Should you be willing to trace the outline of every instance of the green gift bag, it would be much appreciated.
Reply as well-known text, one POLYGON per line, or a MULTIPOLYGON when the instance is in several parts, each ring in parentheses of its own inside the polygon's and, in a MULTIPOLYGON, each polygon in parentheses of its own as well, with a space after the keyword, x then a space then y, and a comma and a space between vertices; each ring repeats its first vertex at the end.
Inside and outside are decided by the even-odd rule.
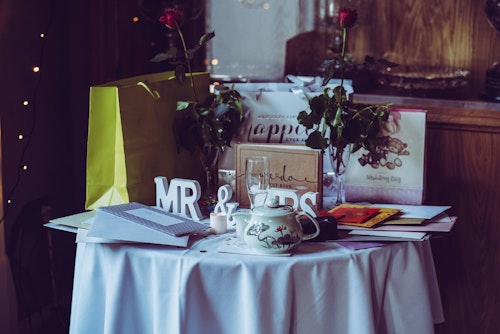
MULTIPOLYGON (((175 178, 182 178, 202 180, 204 174, 200 163, 196 155, 191 155, 183 150, 178 154, 172 130, 172 122, 175 116, 177 100, 194 100, 189 78, 182 86, 175 78, 173 72, 165 72, 134 77, 96 86, 90 88, 86 181, 86 200, 85 207, 90 210, 98 207, 131 202, 138 202, 148 205, 156 204, 154 176, 166 176, 168 180, 175 178)), ((201 102, 209 96, 209 73, 195 73, 193 77, 198 97, 201 102)))

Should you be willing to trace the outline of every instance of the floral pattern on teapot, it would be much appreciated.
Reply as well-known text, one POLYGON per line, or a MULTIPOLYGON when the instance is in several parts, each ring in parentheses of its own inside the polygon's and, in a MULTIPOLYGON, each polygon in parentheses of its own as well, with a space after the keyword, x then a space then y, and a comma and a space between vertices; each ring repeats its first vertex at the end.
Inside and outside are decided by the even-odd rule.
POLYGON ((285 225, 280 225, 276 228, 275 232, 281 233, 277 238, 276 235, 271 235, 263 232, 265 232, 270 229, 270 226, 263 223, 259 223, 251 226, 246 232, 247 235, 257 237, 258 241, 260 241, 262 247, 270 249, 293 250, 301 241, 301 235, 299 231, 290 228, 285 225))

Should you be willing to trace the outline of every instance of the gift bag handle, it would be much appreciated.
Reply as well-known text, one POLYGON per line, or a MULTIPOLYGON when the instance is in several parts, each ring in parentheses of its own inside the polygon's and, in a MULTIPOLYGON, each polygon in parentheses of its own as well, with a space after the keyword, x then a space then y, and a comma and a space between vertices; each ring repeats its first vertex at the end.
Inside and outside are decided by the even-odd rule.
POLYGON ((158 91, 154 90, 153 90, 144 82, 138 82, 137 85, 143 87, 154 99, 158 100, 160 99, 160 95, 158 91))

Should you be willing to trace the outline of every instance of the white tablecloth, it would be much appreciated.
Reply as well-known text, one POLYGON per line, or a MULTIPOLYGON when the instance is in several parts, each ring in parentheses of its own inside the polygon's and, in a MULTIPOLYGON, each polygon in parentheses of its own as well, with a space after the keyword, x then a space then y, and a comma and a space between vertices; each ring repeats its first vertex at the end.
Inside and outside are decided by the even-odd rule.
POLYGON ((382 247, 355 251, 333 243, 302 243, 292 257, 277 257, 220 253, 215 250, 225 235, 200 241, 188 249, 140 244, 104 244, 78 243, 77 251, 71 317, 70 333, 129 333, 230 334, 351 333, 393 333, 418 334, 435 332, 433 324, 444 321, 438 286, 429 242, 401 242, 382 247))

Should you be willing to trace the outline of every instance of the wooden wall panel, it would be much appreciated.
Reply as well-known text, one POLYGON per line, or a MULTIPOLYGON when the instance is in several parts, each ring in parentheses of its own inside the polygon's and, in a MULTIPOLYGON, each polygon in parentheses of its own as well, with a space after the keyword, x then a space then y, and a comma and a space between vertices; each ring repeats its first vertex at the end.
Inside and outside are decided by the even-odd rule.
MULTIPOLYGON (((469 102, 456 107, 448 100, 418 99, 403 99, 394 107, 422 109, 427 110, 426 187, 425 205, 451 205, 450 214, 458 216, 458 220, 453 230, 441 238, 434 238, 431 243, 437 272, 445 317, 445 322, 436 326, 436 334, 500 333, 500 230, 500 111, 494 103, 489 104, 469 102)), ((384 96, 358 94, 354 101, 364 103, 378 103, 388 97, 384 96)))
POLYGON ((422 108, 428 110, 426 199, 425 203, 431 205, 452 205, 449 213, 459 217, 454 230, 442 238, 431 240, 446 321, 436 327, 436 333, 442 334, 500 333, 500 261, 500 112, 491 110, 476 110, 461 108, 430 107, 425 105, 426 100, 422 99, 420 105, 397 105, 399 107, 422 108))
POLYGON ((91 18, 90 31, 92 42, 91 49, 92 67, 91 65, 92 85, 99 84, 127 77, 144 74, 146 71, 146 64, 148 60, 148 52, 149 42, 148 29, 149 25, 141 21, 137 23, 133 23, 133 18, 140 14, 136 1, 100 1, 94 0, 90 2, 91 18))
MULTIPOLYGON (((167 32, 157 21, 166 2, 158 0, 156 1, 144 2, 144 6, 154 8, 144 16, 139 1, 133 0, 92 0, 89 5, 91 12, 90 32, 92 43, 90 52, 92 64, 91 69, 92 85, 99 84, 124 78, 155 72, 173 70, 175 67, 167 62, 159 63, 151 63, 150 59, 159 52, 165 52, 166 48, 155 53, 155 44, 159 44, 167 41, 167 32), (134 17, 140 18, 137 22, 132 21, 134 17)), ((200 38, 205 32, 205 27, 203 13, 204 0, 185 0, 186 12, 189 17, 181 28, 189 48, 197 44, 200 38)), ((194 71, 206 71, 204 52, 204 47, 195 54, 195 58, 190 62, 194 71)), ((177 47, 181 49, 180 43, 177 47)))
POLYGON ((500 216, 500 156, 500 134, 462 130, 444 129, 431 123, 429 127, 428 166, 428 202, 435 204, 449 204, 453 206, 451 212, 459 216, 455 230, 448 236, 443 239, 434 240, 432 244, 436 268, 438 274, 446 321, 444 324, 437 326, 437 333, 500 333, 500 290, 498 282, 500 281, 500 225, 498 220, 500 216))
POLYGON ((496 61, 500 61, 500 33, 496 32, 489 24, 484 13, 484 0, 456 0, 452 1, 430 0, 378 0, 376 1, 363 1, 358 9, 360 18, 358 26, 351 30, 349 49, 360 62, 367 54, 379 57, 387 56, 391 60, 404 64, 423 63, 431 65, 454 66, 471 70, 470 98, 477 98, 480 91, 484 89, 484 77, 486 69, 496 61))

